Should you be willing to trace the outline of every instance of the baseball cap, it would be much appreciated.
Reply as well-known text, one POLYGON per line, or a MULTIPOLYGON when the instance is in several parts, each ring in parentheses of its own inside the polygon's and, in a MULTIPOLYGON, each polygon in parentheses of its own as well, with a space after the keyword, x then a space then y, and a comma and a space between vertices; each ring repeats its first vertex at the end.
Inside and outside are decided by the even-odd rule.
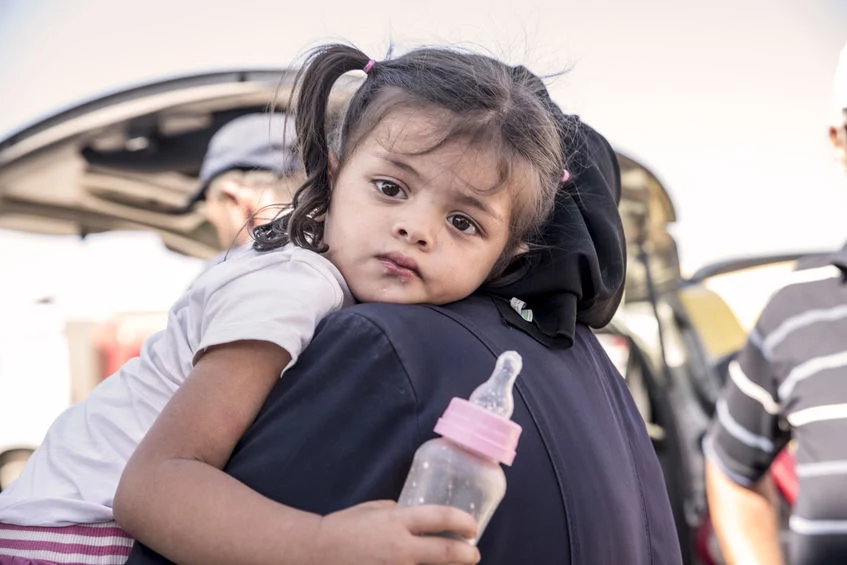
POLYGON ((843 110, 847 109, 847 44, 845 44, 840 54, 839 59, 834 78, 833 100, 835 108, 840 116, 843 110))
POLYGON ((244 115, 229 122, 219 129, 210 140, 199 174, 199 187, 193 201, 203 200, 209 185, 214 178, 230 170, 268 170, 280 176, 286 176, 303 169, 295 150, 295 140, 294 119, 284 114, 256 114, 244 115))

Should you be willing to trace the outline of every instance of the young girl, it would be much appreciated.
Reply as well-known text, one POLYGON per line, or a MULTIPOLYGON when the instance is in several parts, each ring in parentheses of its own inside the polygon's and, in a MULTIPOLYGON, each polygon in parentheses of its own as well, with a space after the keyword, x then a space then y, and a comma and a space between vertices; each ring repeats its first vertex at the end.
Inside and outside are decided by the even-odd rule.
POLYGON ((101 384, 88 399, 61 415, 13 488, 0 495, 0 522, 30 526, 0 528, 0 553, 59 561, 69 533, 80 534, 80 563, 118 563, 131 543, 111 521, 113 516, 125 531, 175 561, 211 563, 472 563, 480 559, 477 550, 464 542, 422 534, 449 530, 471 539, 476 527, 469 515, 447 507, 398 508, 389 502, 368 503, 323 517, 286 507, 262 497, 221 471, 240 436, 253 420, 274 383, 308 343, 320 318, 355 301, 444 304, 465 298, 482 285, 508 273, 509 264, 532 240, 550 210, 563 175, 562 132, 534 75, 484 56, 444 49, 419 49, 392 60, 375 62, 351 46, 331 45, 316 49, 299 76, 296 127, 308 179, 295 196, 291 213, 255 230, 255 249, 242 251, 202 275, 172 310, 167 329, 148 340, 141 356, 101 384), (362 69, 368 76, 348 104, 332 147, 325 127, 331 87, 343 74, 362 69), (97 549, 114 557, 97 561, 97 549))

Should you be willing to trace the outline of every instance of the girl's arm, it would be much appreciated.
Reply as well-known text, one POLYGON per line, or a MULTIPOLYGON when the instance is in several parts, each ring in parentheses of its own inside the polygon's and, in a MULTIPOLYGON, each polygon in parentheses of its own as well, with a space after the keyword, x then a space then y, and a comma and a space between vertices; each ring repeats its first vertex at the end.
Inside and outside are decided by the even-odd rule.
POLYGON ((368 503, 324 517, 287 507, 266 498, 221 471, 239 438, 254 419, 290 357, 285 350, 267 341, 240 341, 211 348, 197 363, 190 375, 165 408, 127 464, 114 501, 115 519, 130 535, 178 563, 269 563, 296 564, 381 562, 403 564, 434 563, 475 563, 479 558, 477 550, 466 543, 439 537, 420 537, 415 534, 449 530, 473 539, 476 525, 469 515, 447 507, 398 508, 390 503, 368 503))

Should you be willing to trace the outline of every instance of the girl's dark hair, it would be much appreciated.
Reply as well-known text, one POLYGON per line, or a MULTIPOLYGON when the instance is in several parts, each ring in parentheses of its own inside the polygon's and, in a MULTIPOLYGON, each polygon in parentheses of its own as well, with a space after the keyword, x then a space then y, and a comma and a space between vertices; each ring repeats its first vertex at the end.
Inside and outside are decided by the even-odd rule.
POLYGON ((340 119, 332 120, 330 114, 330 93, 337 80, 347 72, 364 69, 370 58, 359 50, 349 45, 333 44, 317 48, 307 58, 295 81, 297 92, 295 111, 299 150, 308 178, 294 196, 290 210, 270 223, 254 228, 254 248, 261 251, 277 248, 289 242, 319 253, 328 249, 323 240, 323 219, 329 208, 331 194, 330 155, 335 154, 339 171, 363 139, 392 111, 399 108, 427 108, 446 111, 441 135, 426 151, 430 151, 450 141, 460 139, 473 143, 482 142, 494 147, 501 158, 499 177, 506 182, 516 160, 524 160, 531 165, 537 189, 521 201, 529 203, 521 209, 513 209, 510 240, 491 276, 501 274, 522 245, 532 245, 541 225, 550 214, 563 173, 562 136, 566 134, 558 110, 552 102, 542 81, 523 67, 510 67, 488 56, 445 48, 420 48, 398 57, 376 63, 350 100, 340 119))

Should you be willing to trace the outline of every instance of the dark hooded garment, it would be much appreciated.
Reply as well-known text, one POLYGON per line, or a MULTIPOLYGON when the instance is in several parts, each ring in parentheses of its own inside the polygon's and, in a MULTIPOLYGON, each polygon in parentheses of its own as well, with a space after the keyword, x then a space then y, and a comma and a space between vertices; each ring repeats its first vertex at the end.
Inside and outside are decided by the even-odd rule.
POLYGON ((565 116, 556 108, 566 131, 560 131, 571 177, 560 186, 552 216, 541 230, 542 245, 520 257, 512 269, 525 274, 507 285, 485 287, 480 291, 499 298, 498 308, 505 322, 526 332, 548 347, 567 348, 573 345, 575 326, 577 322, 596 328, 604 327, 612 318, 623 296, 626 267, 626 250, 624 232, 617 206, 621 195, 620 171, 616 155, 609 144, 601 135, 574 116, 565 116), (527 322, 508 303, 514 297, 521 299, 533 313, 533 322, 527 322))

